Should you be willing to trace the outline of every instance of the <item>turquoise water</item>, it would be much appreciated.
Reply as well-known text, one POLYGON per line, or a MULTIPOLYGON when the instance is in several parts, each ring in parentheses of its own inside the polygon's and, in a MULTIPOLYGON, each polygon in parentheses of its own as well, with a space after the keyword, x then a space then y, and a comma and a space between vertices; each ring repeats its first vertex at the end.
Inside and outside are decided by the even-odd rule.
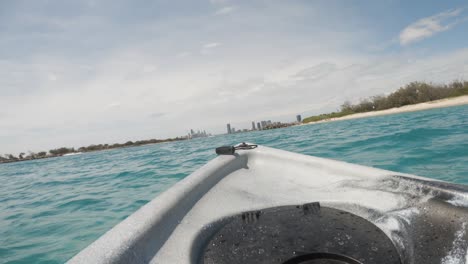
POLYGON ((468 105, 426 111, 311 125, 209 138, 90 153, 80 155, 0 165, 0 263, 63 263, 120 221, 172 185, 215 157, 214 147, 246 141, 305 154, 331 158, 375 167, 425 176, 457 183, 468 183, 468 105))

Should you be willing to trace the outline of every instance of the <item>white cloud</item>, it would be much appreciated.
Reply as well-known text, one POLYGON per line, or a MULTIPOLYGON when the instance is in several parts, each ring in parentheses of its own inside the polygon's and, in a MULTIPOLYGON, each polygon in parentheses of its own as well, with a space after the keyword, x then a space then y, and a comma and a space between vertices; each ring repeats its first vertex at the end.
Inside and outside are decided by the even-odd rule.
POLYGON ((142 70, 145 73, 150 73, 154 72, 157 68, 155 65, 145 65, 142 70))
POLYGON ((350 100, 355 102, 362 98, 391 92, 412 81, 423 81, 441 83, 468 78, 468 69, 466 63, 468 56, 468 49, 433 56, 411 57, 404 55, 383 56, 375 58, 363 56, 357 57, 343 54, 337 58, 328 58, 321 56, 318 60, 310 59, 291 62, 288 67, 274 67, 268 59, 263 58, 264 62, 253 60, 249 61, 248 67, 241 65, 236 65, 236 71, 241 72, 244 68, 253 73, 251 76, 237 77, 235 72, 224 75, 220 82, 206 90, 194 93, 192 97, 184 99, 179 109, 180 113, 189 112, 194 116, 203 116, 203 122, 216 123, 222 130, 224 122, 230 122, 237 127, 247 127, 250 121, 265 119, 291 121, 295 115, 300 113, 305 116, 337 110, 343 101, 350 100), (188 102, 198 102, 193 104, 188 102))
POLYGON ((448 30, 460 22, 458 21, 451 19, 460 15, 463 9, 459 8, 458 9, 446 11, 429 17, 423 18, 411 24, 402 30, 399 36, 400 44, 405 45, 419 41, 425 38, 431 37, 434 34, 448 30))
POLYGON ((109 104, 108 103, 107 108, 116 108, 121 106, 121 103, 119 102, 113 102, 109 104))
POLYGON ((227 6, 222 8, 221 8, 216 11, 215 14, 216 15, 223 15, 231 13, 237 9, 233 6, 227 6))
POLYGON ((203 48, 206 49, 214 48, 220 45, 220 44, 216 42, 211 42, 213 43, 208 43, 203 45, 203 48))
POLYGON ((51 73, 48 75, 48 80, 51 81, 56 81, 57 80, 57 76, 55 74, 51 73))
POLYGON ((179 53, 175 56, 178 58, 184 58, 190 56, 191 53, 186 51, 184 51, 179 53))
POLYGON ((220 46, 221 44, 217 42, 210 42, 212 43, 207 43, 202 46, 201 53, 204 54, 209 54, 211 51, 212 50, 220 46))

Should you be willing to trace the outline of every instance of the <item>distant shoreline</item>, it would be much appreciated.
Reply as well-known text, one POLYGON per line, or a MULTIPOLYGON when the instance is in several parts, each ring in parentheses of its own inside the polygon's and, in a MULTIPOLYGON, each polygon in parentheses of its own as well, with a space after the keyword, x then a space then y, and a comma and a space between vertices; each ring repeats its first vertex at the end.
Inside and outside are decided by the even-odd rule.
POLYGON ((0 154, 0 164, 7 163, 11 163, 51 158, 60 157, 72 156, 90 152, 94 152, 101 151, 124 148, 134 147, 146 145, 158 144, 168 142, 180 141, 189 139, 185 137, 177 137, 173 138, 158 140, 160 139, 141 140, 133 142, 131 141, 121 144, 117 143, 112 145, 106 144, 91 145, 87 147, 82 147, 76 150, 73 148, 68 148, 64 147, 48 151, 49 152, 44 151, 37 153, 32 153, 25 157, 20 156, 16 157, 10 154, 10 158, 3 158, 0 154))
POLYGON ((354 119, 395 114, 408 112, 412 112, 432 109, 463 105, 468 104, 468 95, 456 97, 441 99, 417 104, 407 105, 400 107, 392 108, 383 110, 366 112, 364 113, 357 113, 348 115, 341 117, 331 118, 318 121, 314 121, 302 124, 300 125, 308 125, 313 124, 330 122, 344 120, 354 119))

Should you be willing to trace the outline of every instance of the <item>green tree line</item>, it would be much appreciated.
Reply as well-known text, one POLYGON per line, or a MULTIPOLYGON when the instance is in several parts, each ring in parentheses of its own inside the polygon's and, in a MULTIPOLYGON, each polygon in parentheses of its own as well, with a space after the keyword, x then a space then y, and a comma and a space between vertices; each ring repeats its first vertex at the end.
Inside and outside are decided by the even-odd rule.
POLYGON ((348 102, 343 103, 339 111, 325 114, 308 117, 303 120, 303 123, 313 122, 327 119, 340 117, 352 114, 383 110, 408 105, 422 103, 442 99, 466 95, 468 95, 468 81, 455 81, 448 84, 436 84, 421 82, 413 82, 386 96, 381 95, 375 96, 361 100, 359 103, 355 104, 348 102))
POLYGON ((21 152, 16 156, 13 154, 8 154, 0 155, 0 163, 3 163, 29 160, 47 158, 61 156, 72 153, 79 153, 118 148, 135 146, 139 146, 143 145, 150 144, 183 140, 188 139, 185 137, 175 137, 177 138, 161 139, 157 139, 141 140, 133 142, 134 141, 128 141, 125 143, 105 144, 91 145, 85 147, 81 147, 77 149, 64 147, 48 150, 50 151, 41 151, 36 153, 31 151, 27 153, 21 152))

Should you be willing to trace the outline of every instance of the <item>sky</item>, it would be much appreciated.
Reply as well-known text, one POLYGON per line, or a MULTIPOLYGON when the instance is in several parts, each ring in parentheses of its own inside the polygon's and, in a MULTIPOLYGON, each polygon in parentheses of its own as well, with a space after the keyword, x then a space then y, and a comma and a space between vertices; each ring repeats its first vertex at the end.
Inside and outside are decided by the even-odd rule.
POLYGON ((0 153, 14 153, 45 150, 60 147, 78 147, 92 144, 125 142, 131 140, 184 136, 191 129, 203 129, 213 133, 225 133, 227 122, 237 128, 248 128, 253 120, 294 121, 297 114, 308 116, 337 110, 344 101, 358 102, 361 98, 389 93, 412 81, 444 83, 454 80, 468 80, 468 3, 464 1, 398 1, 394 0, 370 1, 319 1, 243 0, 158 1, 88 0, 78 1, 56 0, 0 0, 0 153))

